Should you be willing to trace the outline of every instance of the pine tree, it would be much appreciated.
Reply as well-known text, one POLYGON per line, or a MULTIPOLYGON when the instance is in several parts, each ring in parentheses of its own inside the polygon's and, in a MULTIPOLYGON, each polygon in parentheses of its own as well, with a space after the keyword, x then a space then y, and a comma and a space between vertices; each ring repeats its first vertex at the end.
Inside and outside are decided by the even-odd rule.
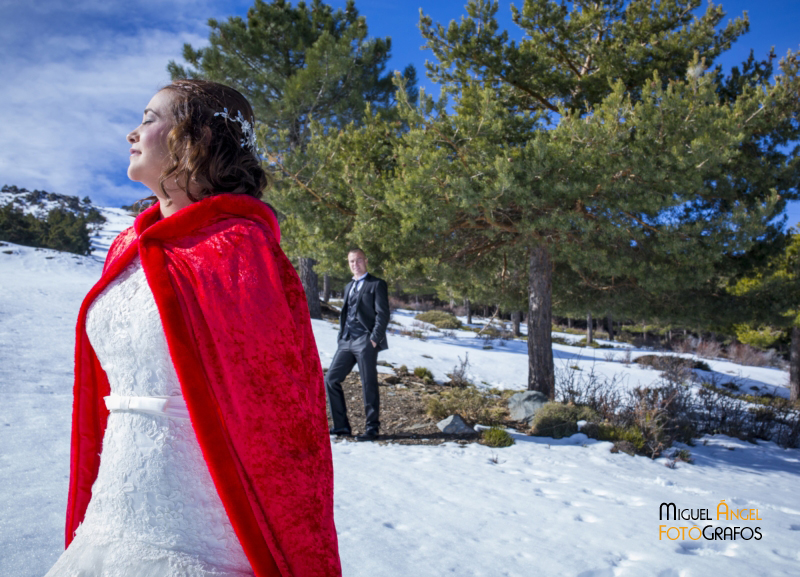
POLYGON ((739 325, 738 332, 766 327, 788 330, 791 334, 790 357, 790 400, 797 401, 800 397, 800 232, 790 231, 784 251, 766 262, 752 274, 736 280, 729 289, 732 294, 745 298, 749 302, 746 308, 752 315, 749 323, 739 325))
MULTIPOLYGON (((391 48, 391 38, 369 38, 366 20, 358 14, 353 0, 348 0, 344 10, 335 10, 318 0, 294 5, 284 0, 256 0, 245 18, 233 17, 224 22, 210 19, 209 47, 197 49, 185 44, 182 55, 192 69, 170 62, 168 68, 172 78, 199 77, 227 84, 241 91, 252 104, 258 123, 258 141, 278 179, 268 199, 287 219, 282 225, 285 250, 302 256, 300 266, 311 311, 319 311, 317 279, 312 259, 321 260, 329 246, 317 247, 314 241, 320 226, 297 218, 297 189, 306 190, 307 185, 298 173, 298 166, 316 162, 307 149, 313 121, 324 131, 338 129, 361 119, 368 103, 379 109, 391 106, 394 89, 390 74, 385 71, 391 48)), ((410 65, 403 71, 411 87, 416 82, 415 69, 410 65)), ((340 245, 336 255, 347 249, 340 245)))
POLYGON ((794 193, 788 186, 780 199, 772 183, 779 169, 764 161, 770 150, 747 146, 797 119, 797 58, 789 53, 777 78, 756 77, 724 96, 715 75, 703 71, 748 28, 741 18, 716 31, 725 13, 713 5, 698 19, 691 14, 699 1, 575 1, 571 7, 544 0, 527 0, 513 16, 526 35, 518 44, 497 29, 495 2, 473 1, 467 5, 468 17, 445 28, 422 16, 420 28, 440 62, 428 71, 455 98, 454 116, 424 103, 404 119, 411 128, 395 151, 399 185, 387 193, 386 203, 413 225, 414 236, 432 239, 431 243, 420 242, 416 255, 446 262, 466 245, 477 255, 513 246, 525 256, 529 274, 528 301, 529 387, 554 396, 554 378, 550 334, 554 268, 564 266, 601 289, 624 282, 649 295, 690 290, 705 283, 725 257, 746 251, 769 230, 770 222, 794 193), (763 167, 757 174, 744 175, 735 168, 744 158, 763 167))

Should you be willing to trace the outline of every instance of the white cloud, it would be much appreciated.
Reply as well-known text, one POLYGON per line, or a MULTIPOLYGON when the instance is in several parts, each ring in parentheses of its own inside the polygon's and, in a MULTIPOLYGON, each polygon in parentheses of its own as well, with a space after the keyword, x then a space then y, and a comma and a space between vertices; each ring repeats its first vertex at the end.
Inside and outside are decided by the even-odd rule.
MULTIPOLYGON (((125 204, 149 194, 144 187, 126 180, 129 147, 124 137, 141 121, 141 112, 154 92, 170 80, 166 68, 168 60, 180 60, 183 43, 201 46, 207 44, 207 29, 204 24, 208 9, 186 11, 187 2, 176 0, 166 12, 164 26, 145 28, 128 27, 110 28, 54 26, 52 22, 43 23, 40 31, 32 22, 30 13, 20 19, 16 28, 7 19, 0 29, 0 47, 5 55, 0 68, 0 183, 90 197, 97 203, 111 205, 125 204), (186 32, 172 32, 176 21, 168 16, 177 10, 181 13, 181 26, 186 32), (18 40, 33 33, 37 38, 27 37, 24 45, 18 40), (17 44, 7 45, 12 38, 17 44), (48 32, 54 28, 60 33, 48 32)), ((90 1, 83 3, 83 9, 93 9, 90 1)))

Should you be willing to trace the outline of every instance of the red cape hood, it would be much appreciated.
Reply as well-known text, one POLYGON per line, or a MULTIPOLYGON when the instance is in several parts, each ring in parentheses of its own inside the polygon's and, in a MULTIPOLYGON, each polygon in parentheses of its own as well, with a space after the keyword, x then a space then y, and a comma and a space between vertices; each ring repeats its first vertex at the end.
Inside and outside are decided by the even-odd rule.
POLYGON ((325 408, 323 378, 302 285, 279 245, 280 233, 275 216, 267 206, 250 196, 224 194, 199 201, 162 220, 157 204, 138 216, 133 226, 120 234, 111 246, 101 279, 90 291, 80 309, 77 326, 71 464, 66 530, 67 546, 84 517, 98 471, 108 413, 102 398, 110 393, 108 381, 84 330, 88 307, 100 293, 138 254, 159 310, 171 356, 201 449, 225 509, 257 576, 339 576, 341 572, 333 514, 333 471, 325 408))

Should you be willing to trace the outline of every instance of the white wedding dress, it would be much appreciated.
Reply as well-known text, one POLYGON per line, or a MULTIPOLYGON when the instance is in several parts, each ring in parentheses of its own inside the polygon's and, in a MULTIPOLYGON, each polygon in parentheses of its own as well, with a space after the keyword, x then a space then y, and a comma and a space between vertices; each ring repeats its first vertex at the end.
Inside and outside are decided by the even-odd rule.
POLYGON ((108 286, 89 308, 87 319, 88 337, 109 380, 112 395, 106 402, 112 409, 105 434, 98 476, 92 488, 92 497, 84 520, 71 544, 45 577, 242 577, 254 575, 214 486, 190 421, 183 402, 178 378, 170 358, 163 328, 153 296, 138 258, 108 286), (155 410, 120 409, 137 405, 126 400, 131 397, 170 397, 166 408, 158 409, 159 399, 138 399, 145 409, 155 401, 155 410))

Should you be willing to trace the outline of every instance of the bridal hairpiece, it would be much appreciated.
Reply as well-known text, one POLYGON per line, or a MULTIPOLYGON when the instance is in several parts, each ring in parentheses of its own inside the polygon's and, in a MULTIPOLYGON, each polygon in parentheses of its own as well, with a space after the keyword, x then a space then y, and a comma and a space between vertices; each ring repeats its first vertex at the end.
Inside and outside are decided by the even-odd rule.
POLYGON ((258 158, 257 144, 254 124, 244 118, 240 110, 237 111, 237 115, 235 117, 229 113, 227 108, 224 108, 222 112, 215 113, 214 116, 220 116, 226 119, 240 124, 244 138, 240 139, 240 143, 243 148, 247 148, 258 158))

